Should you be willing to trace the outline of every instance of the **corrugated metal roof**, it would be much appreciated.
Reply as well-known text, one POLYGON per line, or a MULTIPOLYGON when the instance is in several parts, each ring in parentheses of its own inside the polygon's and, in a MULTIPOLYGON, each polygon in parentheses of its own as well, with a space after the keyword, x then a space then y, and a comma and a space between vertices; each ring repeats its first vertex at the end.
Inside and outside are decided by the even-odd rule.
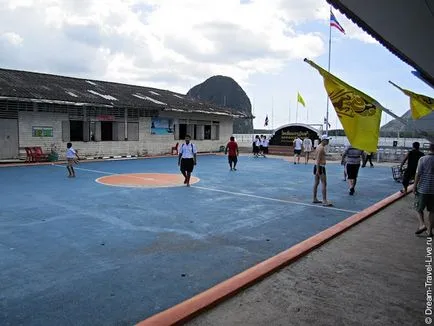
POLYGON ((31 72, 6 69, 0 69, 0 98, 25 99, 32 101, 44 101, 72 103, 76 105, 96 105, 132 108, 153 108, 165 111, 172 111, 196 113, 224 115, 239 118, 252 118, 251 116, 239 111, 221 107, 211 103, 199 102, 184 95, 172 91, 118 83, 85 79, 31 72))

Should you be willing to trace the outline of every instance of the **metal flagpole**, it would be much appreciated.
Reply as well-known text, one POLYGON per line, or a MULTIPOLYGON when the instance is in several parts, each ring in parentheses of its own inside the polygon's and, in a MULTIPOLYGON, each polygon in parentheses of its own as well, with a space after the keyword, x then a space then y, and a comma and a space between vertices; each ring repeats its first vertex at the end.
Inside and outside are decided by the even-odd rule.
POLYGON ((298 95, 297 97, 296 112, 296 124, 298 121, 298 103, 299 105, 298 99, 298 95))
POLYGON ((272 96, 272 128, 274 131, 274 101, 272 96))
MULTIPOLYGON (((331 33, 331 25, 329 20, 329 42, 328 61, 328 72, 330 72, 331 54, 331 33)), ((329 123, 329 100, 328 95, 327 93, 327 97, 326 114, 326 135, 328 135, 329 123)), ((331 12, 331 6, 330 8, 330 14, 331 12)), ((330 18, 329 19, 330 21, 330 18)))
POLYGON ((290 105, 291 107, 290 103, 290 99, 288 105, 288 119, 289 117, 288 124, 292 123, 290 122, 291 120, 291 112, 290 105))

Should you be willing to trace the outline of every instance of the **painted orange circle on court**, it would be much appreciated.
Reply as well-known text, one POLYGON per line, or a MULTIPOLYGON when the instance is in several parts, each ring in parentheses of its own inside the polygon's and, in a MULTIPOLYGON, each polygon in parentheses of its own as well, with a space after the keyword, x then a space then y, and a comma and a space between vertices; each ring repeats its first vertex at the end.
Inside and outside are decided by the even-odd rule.
MULTIPOLYGON (((150 188, 165 187, 169 187, 184 186, 184 177, 180 174, 171 174, 149 173, 135 173, 133 174, 119 174, 106 176, 96 179, 96 182, 106 185, 112 186, 125 187, 139 187, 150 188)), ((191 175, 190 184, 198 183, 200 179, 191 175)))

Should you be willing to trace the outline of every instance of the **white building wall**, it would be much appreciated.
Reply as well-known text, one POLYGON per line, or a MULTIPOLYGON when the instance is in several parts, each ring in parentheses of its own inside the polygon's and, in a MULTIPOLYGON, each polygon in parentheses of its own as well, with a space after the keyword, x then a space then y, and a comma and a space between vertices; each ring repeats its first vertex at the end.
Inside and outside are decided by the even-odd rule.
MULTIPOLYGON (((117 155, 157 155, 170 153, 171 147, 183 140, 175 140, 174 135, 151 135, 151 117, 142 117, 139 121, 139 141, 125 141, 73 142, 73 147, 78 150, 79 155, 85 157, 95 157, 117 155)), ((19 112, 19 145, 21 155, 25 155, 24 147, 28 147, 41 146, 45 153, 49 153, 52 145, 56 145, 60 158, 64 158, 67 143, 62 141, 62 121, 69 120, 68 114, 39 112, 19 112), (32 137, 32 126, 47 127, 53 127, 53 137, 32 137)), ((202 114, 178 114, 172 115, 166 111, 161 117, 173 118, 176 124, 179 118, 185 119, 219 121, 220 128, 219 135, 219 140, 192 140, 197 145, 199 152, 206 152, 217 151, 221 145, 225 145, 232 134, 233 126, 233 122, 231 118, 227 117, 213 116, 202 114)))

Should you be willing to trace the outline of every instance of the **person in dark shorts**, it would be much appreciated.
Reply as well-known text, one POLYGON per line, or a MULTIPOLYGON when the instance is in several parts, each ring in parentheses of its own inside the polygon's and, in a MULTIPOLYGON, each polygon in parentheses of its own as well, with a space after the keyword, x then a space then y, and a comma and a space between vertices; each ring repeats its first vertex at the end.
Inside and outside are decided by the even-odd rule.
POLYGON ((256 135, 254 140, 253 143, 253 151, 254 157, 259 157, 260 145, 260 139, 259 135, 256 135))
POLYGON ((370 166, 372 169, 374 166, 372 162, 373 153, 371 152, 367 152, 363 161, 362 168, 364 168, 369 160, 370 166))
POLYGON ((232 137, 231 135, 230 140, 227 144, 225 150, 225 154, 228 154, 228 160, 230 168, 230 171, 236 171, 237 159, 239 154, 238 145, 233 136, 232 137))
POLYGON ((328 207, 333 206, 327 199, 327 188, 326 167, 325 169, 326 161, 326 155, 325 148, 328 144, 330 139, 326 134, 321 137, 321 142, 316 149, 316 158, 313 173, 315 177, 314 181, 313 194, 313 203, 322 203, 323 205, 328 207), (318 200, 317 195, 318 186, 321 181, 322 187, 322 201, 318 200))
POLYGON ((191 174, 197 162, 196 159, 197 153, 197 149, 195 145, 190 142, 191 137, 187 134, 185 137, 185 143, 181 145, 179 152, 178 163, 180 167, 181 172, 185 178, 184 183, 186 186, 190 186, 190 182, 191 174))
POLYGON ((363 155, 363 151, 353 147, 349 146, 346 150, 343 155, 343 159, 345 163, 345 167, 349 186, 349 194, 353 196, 355 192, 355 188, 357 181, 358 174, 360 167, 363 155))
POLYGON ((407 193, 407 189, 409 184, 411 180, 414 180, 419 159, 424 156, 424 153, 419 150, 420 146, 420 142, 414 142, 412 145, 412 150, 409 151, 402 162, 400 168, 402 170, 405 163, 407 162, 407 168, 404 173, 402 182, 403 186, 403 189, 401 189, 401 193, 407 193))
POLYGON ((426 230, 427 236, 432 237, 433 236, 432 231, 434 224, 434 143, 430 143, 430 154, 420 158, 417 166, 413 191, 415 195, 415 208, 418 213, 419 223, 419 229, 414 233, 419 234, 426 230), (424 221, 424 211, 425 207, 429 213, 428 219, 424 221))
POLYGON ((294 164, 300 164, 300 158, 302 150, 303 142, 297 134, 297 137, 295 138, 293 143, 294 147, 294 164))

